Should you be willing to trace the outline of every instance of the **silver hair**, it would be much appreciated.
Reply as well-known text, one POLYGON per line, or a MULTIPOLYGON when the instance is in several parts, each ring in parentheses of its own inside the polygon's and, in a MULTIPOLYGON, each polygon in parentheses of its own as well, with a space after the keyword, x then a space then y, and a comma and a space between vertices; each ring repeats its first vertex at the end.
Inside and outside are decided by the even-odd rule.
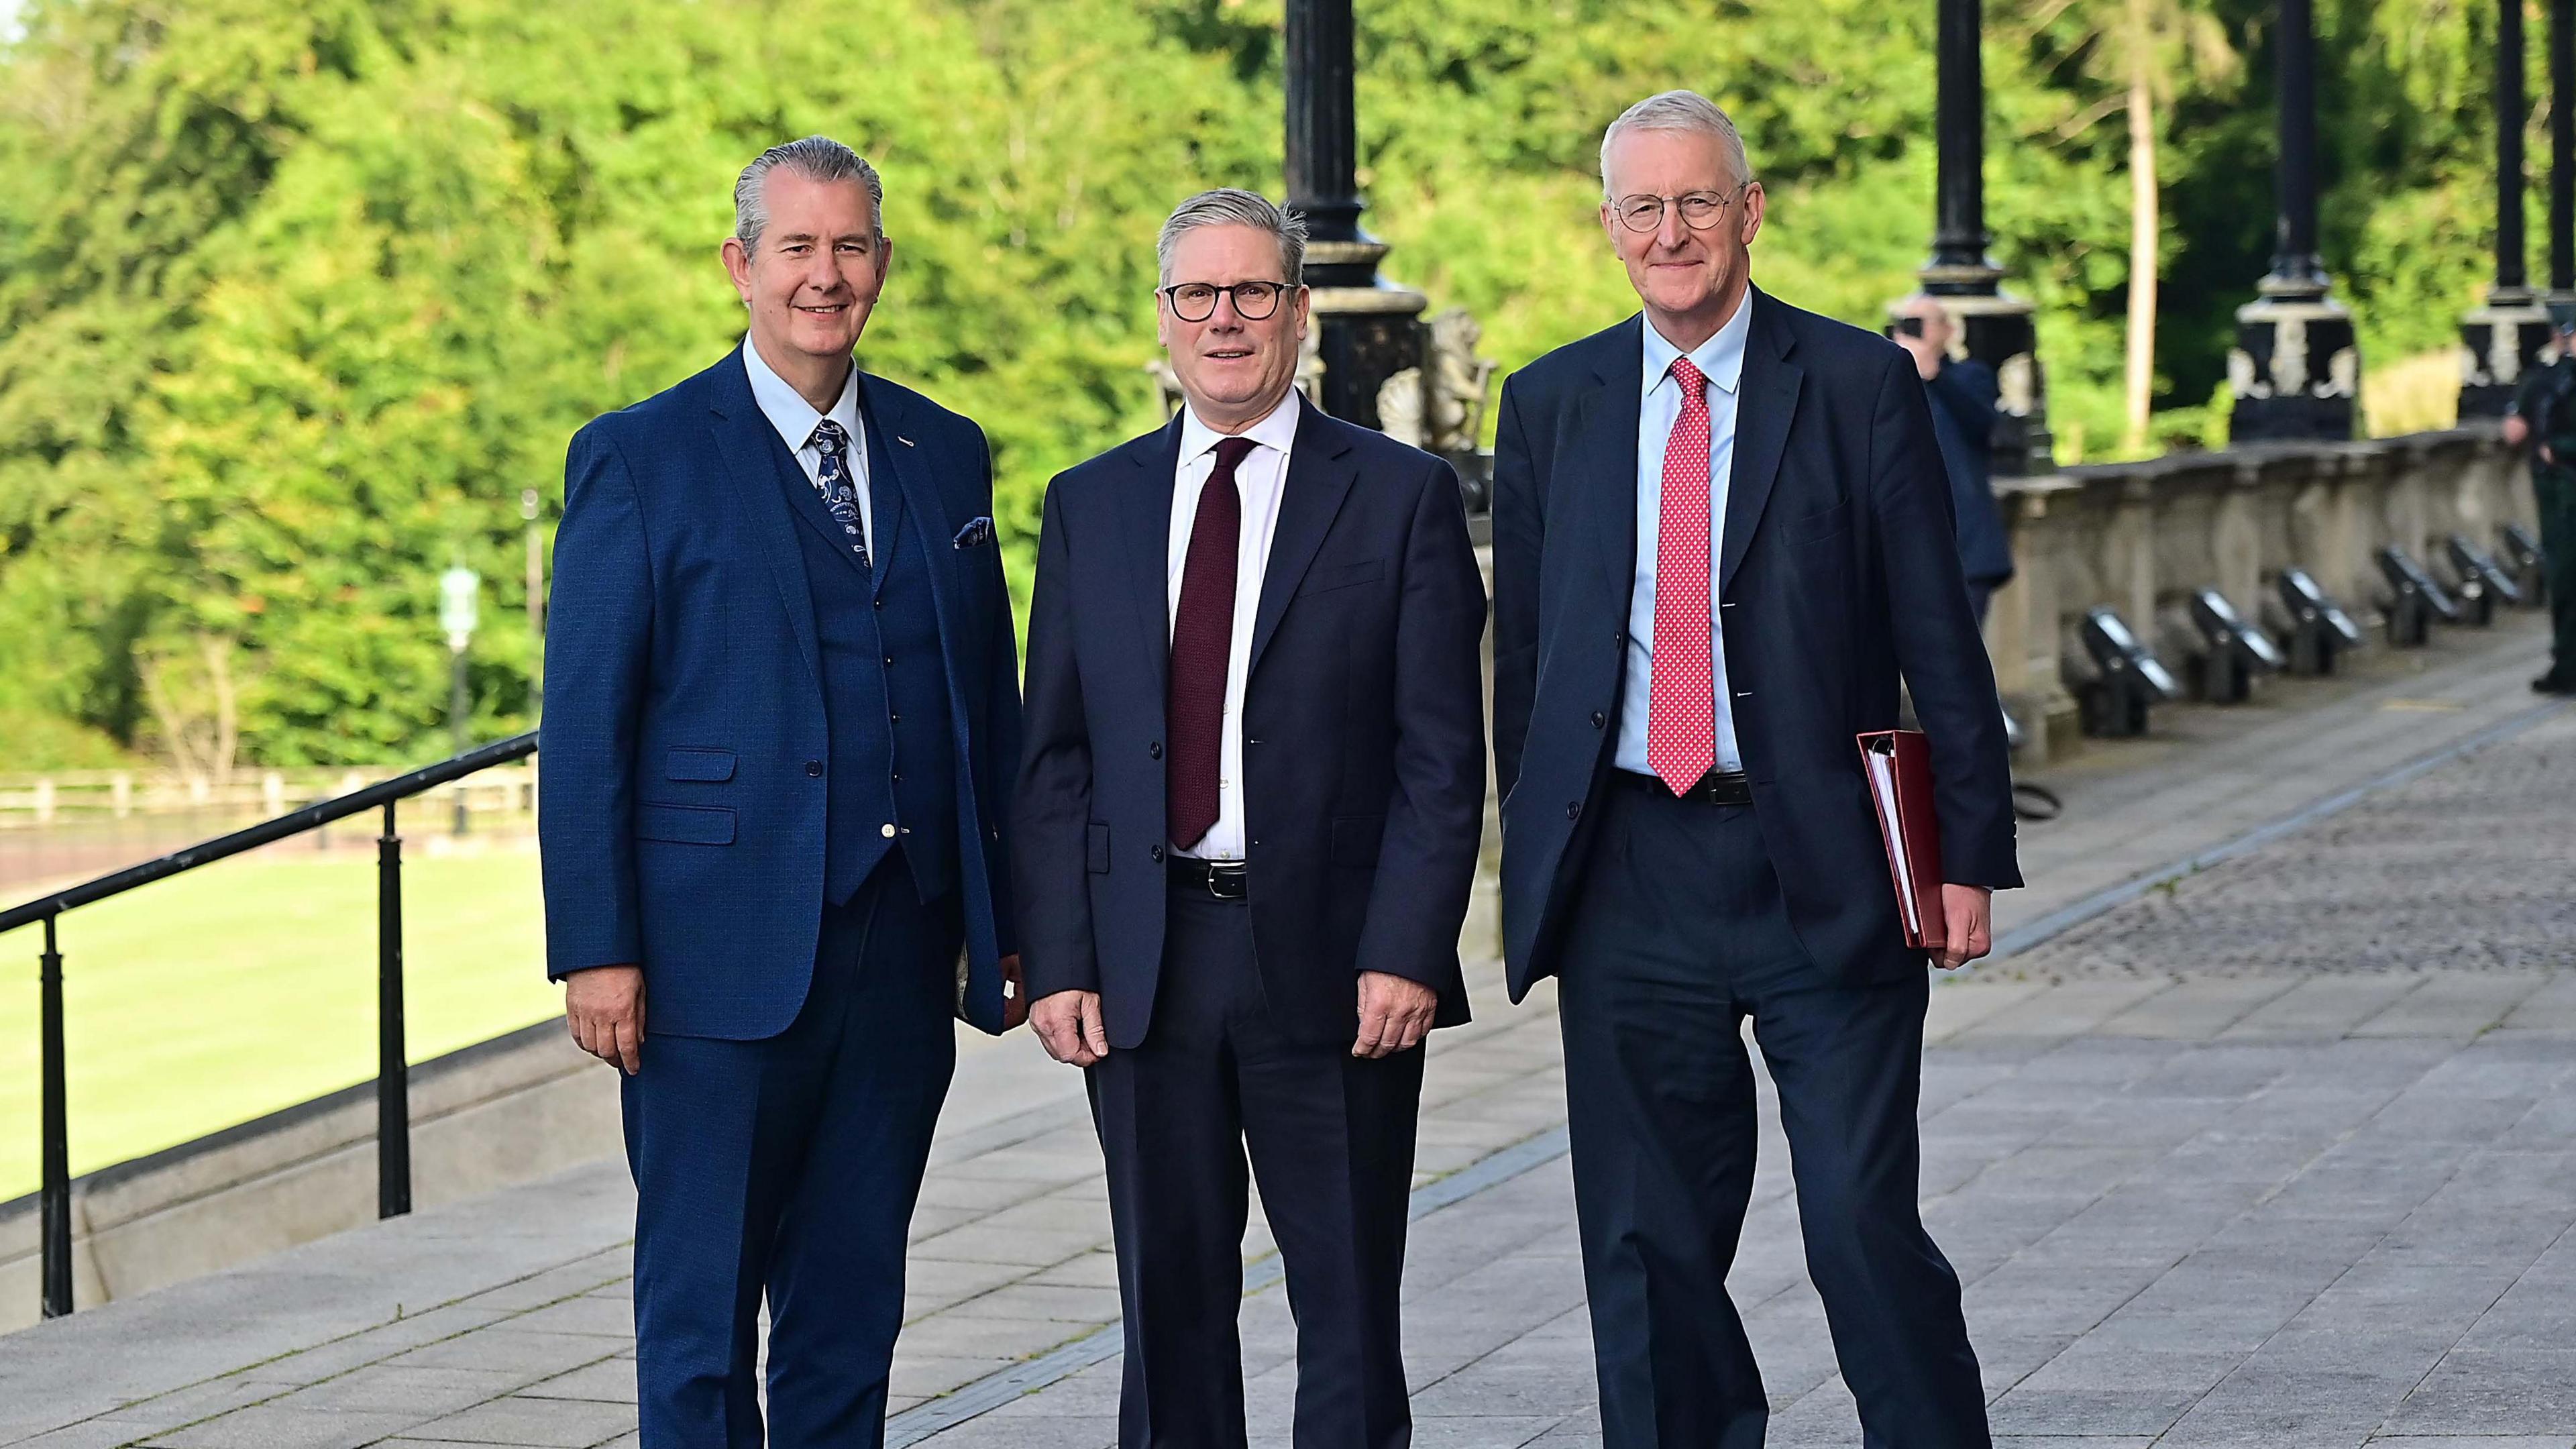
POLYGON ((1302 268, 1309 232, 1303 214, 1284 210, 1257 193, 1234 188, 1219 188, 1198 193, 1181 203, 1164 222, 1157 239, 1158 269, 1162 284, 1171 283, 1172 256, 1179 238, 1187 232, 1209 226, 1236 225, 1254 228, 1273 236, 1280 250, 1283 280, 1291 287, 1302 286, 1302 268))
POLYGON ((746 249, 756 251, 770 218, 764 190, 769 173, 782 167, 815 183, 857 183, 865 187, 871 202, 873 230, 882 237, 882 179, 874 167, 851 148, 826 136, 814 135, 769 148, 742 171, 734 189, 736 237, 746 249))
POLYGON ((1607 127, 1601 144, 1600 163, 1604 200, 1611 200, 1608 170, 1612 145, 1619 136, 1630 131, 1674 131, 1695 133, 1715 137, 1739 187, 1755 179, 1738 129, 1723 110, 1695 91, 1677 89, 1653 95, 1632 105, 1607 127))

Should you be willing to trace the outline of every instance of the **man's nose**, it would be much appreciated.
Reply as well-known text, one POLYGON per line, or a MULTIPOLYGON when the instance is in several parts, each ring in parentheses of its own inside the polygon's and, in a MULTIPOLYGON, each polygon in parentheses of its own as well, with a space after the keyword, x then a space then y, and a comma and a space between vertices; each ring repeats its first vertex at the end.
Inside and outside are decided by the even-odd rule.
POLYGON ((1655 237, 1658 248, 1667 252, 1678 250, 1690 233, 1682 214, 1679 201, 1667 199, 1664 204, 1656 228, 1655 237))

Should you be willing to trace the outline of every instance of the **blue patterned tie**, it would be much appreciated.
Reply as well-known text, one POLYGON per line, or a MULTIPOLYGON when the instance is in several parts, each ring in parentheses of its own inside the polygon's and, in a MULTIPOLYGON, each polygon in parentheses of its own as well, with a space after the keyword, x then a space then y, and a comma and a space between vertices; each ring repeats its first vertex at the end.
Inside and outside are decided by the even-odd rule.
POLYGON ((809 442, 820 454, 820 470, 814 481, 822 500, 849 540, 862 568, 872 568, 855 490, 848 469, 849 434, 839 423, 827 418, 818 423, 809 442))

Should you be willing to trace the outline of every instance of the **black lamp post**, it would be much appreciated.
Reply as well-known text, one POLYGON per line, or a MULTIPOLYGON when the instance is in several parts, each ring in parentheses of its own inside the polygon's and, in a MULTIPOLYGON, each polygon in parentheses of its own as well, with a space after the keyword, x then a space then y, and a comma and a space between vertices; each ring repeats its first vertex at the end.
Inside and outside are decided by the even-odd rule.
POLYGON ((2000 289, 2002 270, 1986 254, 1990 238, 1983 216, 1983 105, 1981 51, 1981 0, 1938 0, 1936 134, 1937 138, 1936 225, 1931 258, 1920 272, 1922 291, 1939 299, 1957 323, 1965 355, 1994 367, 2003 395, 1992 455, 1995 470, 2005 474, 2042 473, 2053 468, 2052 443, 2046 420, 2045 378, 2037 360, 2033 305, 2000 289))
POLYGON ((2576 0, 2551 0, 2548 42, 2551 160, 2549 183, 2549 301, 2576 301, 2576 0))
POLYGON ((2546 312, 2527 283, 2524 205, 2525 171, 2523 132, 2527 117, 2525 86, 2523 0, 2499 0, 2493 82, 2496 137, 2496 191, 2497 207, 2495 273, 2485 304, 2463 318, 2464 369, 2458 412, 2463 418, 2501 415, 2521 377, 2550 340, 2551 331, 2546 312))
POLYGON ((1357 189, 1354 86, 1354 37, 1351 0, 1288 0, 1285 21, 1285 168, 1289 207, 1306 215, 1310 230, 1305 272, 1312 294, 1321 377, 1318 400, 1328 414, 1367 426, 1380 427, 1378 393, 1390 376, 1423 363, 1422 294, 1385 281, 1375 268, 1388 249, 1358 226, 1364 203, 1357 189))
POLYGON ((2360 363, 2351 316, 2330 294, 2331 282, 2318 253, 2318 169, 2312 0, 2280 0, 2275 37, 2278 98, 2276 192, 2278 210, 2275 255, 2270 273, 2258 283, 2258 299, 2237 311, 2237 342, 2229 357, 2233 407, 2229 431, 2236 442, 2278 439, 2349 440, 2356 421, 2360 363))

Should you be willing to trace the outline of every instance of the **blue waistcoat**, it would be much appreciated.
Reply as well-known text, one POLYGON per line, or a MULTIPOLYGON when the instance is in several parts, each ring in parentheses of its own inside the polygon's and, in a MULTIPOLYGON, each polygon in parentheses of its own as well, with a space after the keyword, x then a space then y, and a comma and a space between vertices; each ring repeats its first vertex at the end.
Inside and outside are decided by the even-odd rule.
POLYGON ((899 845, 921 901, 928 903, 949 892, 957 878, 954 748, 946 680, 924 541, 902 498, 881 425, 871 416, 863 419, 876 554, 873 571, 863 566, 791 452, 772 434, 774 467, 790 498, 812 595, 829 737, 825 894, 832 904, 846 903, 890 849, 899 845))

